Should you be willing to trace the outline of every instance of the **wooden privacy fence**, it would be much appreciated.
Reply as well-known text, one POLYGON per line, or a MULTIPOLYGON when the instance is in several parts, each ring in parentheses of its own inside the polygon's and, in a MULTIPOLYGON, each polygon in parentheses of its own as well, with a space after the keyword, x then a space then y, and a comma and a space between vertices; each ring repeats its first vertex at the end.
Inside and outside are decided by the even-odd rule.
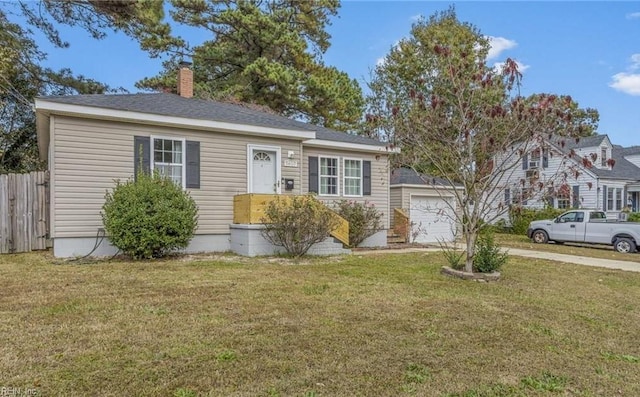
POLYGON ((8 253, 27 252, 33 250, 47 249, 47 240, 49 232, 49 205, 48 172, 43 171, 26 174, 0 174, 0 253, 8 253))

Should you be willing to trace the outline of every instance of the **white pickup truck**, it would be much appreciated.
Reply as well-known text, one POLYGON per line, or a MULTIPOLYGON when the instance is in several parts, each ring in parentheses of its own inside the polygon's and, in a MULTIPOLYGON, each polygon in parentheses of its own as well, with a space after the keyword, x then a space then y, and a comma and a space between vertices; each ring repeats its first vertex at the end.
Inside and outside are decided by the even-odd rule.
POLYGON ((592 210, 574 210, 567 212, 552 220, 534 221, 530 223, 527 233, 534 243, 545 243, 552 241, 559 243, 570 242, 613 245, 615 250, 622 253, 636 252, 637 243, 640 242, 640 223, 629 222, 607 221, 605 212, 592 210))

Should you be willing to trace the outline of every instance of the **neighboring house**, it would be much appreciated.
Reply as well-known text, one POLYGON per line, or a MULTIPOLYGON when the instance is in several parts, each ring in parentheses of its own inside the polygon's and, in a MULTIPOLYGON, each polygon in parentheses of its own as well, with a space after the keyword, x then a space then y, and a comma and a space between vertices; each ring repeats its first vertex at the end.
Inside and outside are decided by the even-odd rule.
MULTIPOLYGON (((418 173, 411 169, 405 168, 399 168, 392 171, 390 181, 390 204, 392 209, 400 209, 409 219, 409 242, 426 243, 451 242, 455 240, 459 230, 455 214, 458 210, 453 190, 449 187, 447 182, 441 179, 418 173)), ((392 225, 395 221, 396 214, 392 211, 391 216, 392 225)))
POLYGON ((539 208, 547 204, 559 209, 582 208, 597 208, 607 212, 607 217, 614 220, 625 207, 634 211, 640 210, 639 194, 640 190, 640 148, 632 148, 626 149, 612 144, 607 135, 596 135, 582 138, 577 142, 572 139, 567 139, 562 147, 557 144, 545 144, 545 149, 535 148, 524 155, 520 166, 515 169, 504 185, 503 204, 520 204, 526 207, 539 208), (546 191, 540 192, 532 199, 522 192, 529 187, 540 182, 544 184, 546 191), (588 166, 582 159, 588 160, 592 165, 588 166))
MULTIPOLYGON (((187 67, 179 71, 179 95, 163 94, 48 96, 35 99, 40 158, 47 159, 50 173, 50 233, 56 258, 84 255, 91 251, 103 226, 100 214, 106 191, 115 187, 114 181, 132 178, 139 167, 158 171, 168 176, 190 193, 199 208, 198 229, 186 252, 227 251, 233 248, 249 254, 272 253, 247 248, 259 236, 241 236, 235 243, 233 235, 253 228, 249 225, 234 225, 234 196, 250 193, 296 195, 314 192, 325 202, 343 199, 371 202, 384 213, 382 221, 385 228, 364 242, 367 246, 386 246, 386 230, 389 226, 389 150, 378 141, 307 124, 240 105, 202 100, 192 98, 192 73, 187 67)), ((117 251, 105 241, 92 255, 111 255, 117 251)))

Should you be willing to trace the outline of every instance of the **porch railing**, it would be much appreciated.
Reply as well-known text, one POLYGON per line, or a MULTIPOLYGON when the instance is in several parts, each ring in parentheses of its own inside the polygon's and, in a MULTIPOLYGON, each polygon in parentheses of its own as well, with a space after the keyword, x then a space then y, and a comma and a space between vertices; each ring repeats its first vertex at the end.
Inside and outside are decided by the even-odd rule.
MULTIPOLYGON (((284 199, 292 196, 265 194, 258 194, 249 193, 234 196, 233 224, 262 224, 265 216, 265 211, 267 206, 270 202, 279 198, 284 199)), ((332 211, 332 216, 338 220, 338 227, 333 230, 330 234, 344 244, 349 246, 349 222, 332 211)))
POLYGON ((407 213, 402 209, 398 208, 394 208, 394 215, 393 230, 395 234, 404 237, 405 241, 409 241, 409 236, 411 227, 410 226, 410 219, 407 213))

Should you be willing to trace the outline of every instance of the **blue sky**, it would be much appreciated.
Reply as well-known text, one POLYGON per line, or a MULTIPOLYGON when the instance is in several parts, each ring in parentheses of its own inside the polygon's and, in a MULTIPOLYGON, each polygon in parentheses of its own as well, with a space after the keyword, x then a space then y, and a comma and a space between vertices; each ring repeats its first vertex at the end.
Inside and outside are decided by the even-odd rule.
MULTIPOLYGON (((493 38, 492 64, 510 57, 521 63, 524 76, 522 94, 544 92, 570 95, 583 107, 594 107, 600 112, 599 132, 608 134, 613 143, 625 146, 640 145, 640 2, 398 2, 343 1, 341 9, 328 30, 332 37, 331 46, 323 58, 326 64, 335 66, 360 82, 364 90, 372 69, 399 39, 408 36, 412 23, 421 15, 427 17, 454 4, 459 19, 476 25, 482 33, 493 38)), ((53 49, 42 46, 49 54, 48 65, 55 68, 72 66, 73 71, 136 93, 135 82, 143 77, 155 75, 161 68, 161 60, 148 58, 134 42, 120 34, 111 34, 103 41, 95 41, 80 29, 66 28, 61 31, 71 45, 70 49, 53 49)), ((198 44, 208 36, 184 28, 180 32, 193 44, 198 44)))

